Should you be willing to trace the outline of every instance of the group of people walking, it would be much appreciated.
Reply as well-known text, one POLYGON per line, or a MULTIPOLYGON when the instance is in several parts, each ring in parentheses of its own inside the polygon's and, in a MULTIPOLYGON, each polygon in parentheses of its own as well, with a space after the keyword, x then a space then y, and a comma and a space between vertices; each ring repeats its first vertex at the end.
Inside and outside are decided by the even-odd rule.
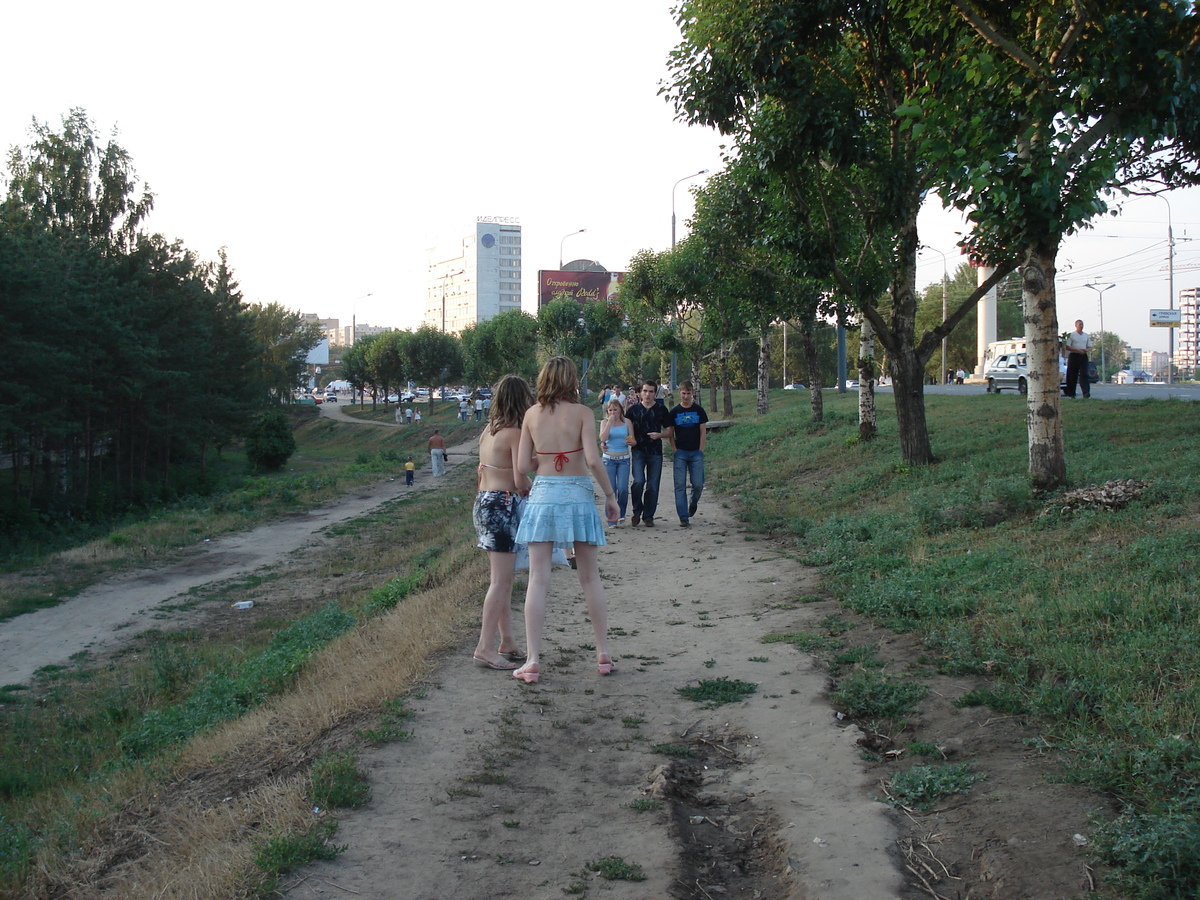
POLYGON ((697 509, 704 483, 703 462, 707 415, 697 403, 691 383, 681 385, 680 403, 670 410, 657 400, 658 386, 653 380, 642 384, 640 401, 626 412, 617 397, 608 401, 598 440, 594 412, 581 403, 576 367, 569 357, 551 358, 539 373, 535 392, 519 376, 505 376, 496 384, 487 423, 479 444, 478 489, 472 515, 480 547, 489 553, 490 578, 474 660, 477 666, 512 671, 514 677, 528 684, 539 681, 541 640, 554 551, 571 551, 594 634, 599 674, 610 675, 616 668, 607 643, 607 602, 598 567, 598 548, 608 542, 594 499, 593 480, 603 489, 605 518, 611 526, 625 521, 632 472, 633 525, 654 526, 665 438, 675 452, 676 506, 681 526, 688 526, 697 509), (529 572, 525 603, 526 653, 520 653, 511 630, 510 605, 515 570, 522 548, 527 548, 529 572), (689 478, 693 487, 689 499, 685 486, 689 478))

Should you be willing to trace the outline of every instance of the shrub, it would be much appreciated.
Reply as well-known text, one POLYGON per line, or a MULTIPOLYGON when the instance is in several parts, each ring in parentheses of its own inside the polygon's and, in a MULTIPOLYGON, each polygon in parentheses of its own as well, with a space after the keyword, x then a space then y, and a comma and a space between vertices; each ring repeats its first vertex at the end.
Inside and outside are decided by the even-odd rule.
POLYGON ((262 413, 255 422, 245 439, 245 452, 250 465, 256 470, 276 471, 282 468, 298 448, 287 416, 280 410, 273 409, 262 413))

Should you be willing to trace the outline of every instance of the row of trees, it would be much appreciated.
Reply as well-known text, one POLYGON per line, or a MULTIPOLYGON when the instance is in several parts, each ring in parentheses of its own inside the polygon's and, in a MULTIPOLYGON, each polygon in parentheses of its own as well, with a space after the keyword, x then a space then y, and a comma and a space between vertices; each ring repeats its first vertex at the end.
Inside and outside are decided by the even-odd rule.
MULTIPOLYGON (((980 295, 1018 269, 1031 370, 1028 425, 1031 479, 1037 488, 1055 487, 1066 479, 1059 397, 1055 264, 1061 238, 1105 212, 1114 192, 1158 190, 1200 180, 1195 162, 1200 154, 1200 15, 1189 0, 1101 0, 1085 4, 1055 0, 1020 0, 1001 4, 964 0, 763 0, 748 6, 739 0, 682 0, 676 11, 683 39, 672 55, 667 93, 684 121, 716 127, 732 139, 726 170, 700 191, 691 237, 639 273, 637 293, 672 316, 682 338, 691 318, 696 346, 718 347, 738 321, 765 334, 771 321, 789 320, 801 329, 824 318, 861 322, 860 381, 868 384, 875 371, 873 346, 882 346, 893 381, 902 453, 910 464, 926 464, 934 458, 924 418, 923 376, 943 340, 973 311, 980 295), (916 285, 917 213, 931 191, 968 214, 974 226, 963 247, 996 271, 940 320, 918 330, 916 285)), ((873 400, 866 396, 861 412, 864 436, 873 432, 873 400)))
POLYGON ((141 229, 155 197, 140 184, 128 155, 114 141, 102 142, 83 110, 72 110, 58 131, 34 122, 30 146, 9 151, 8 177, 0 212, 0 321, 4 322, 5 352, 0 355, 0 439, 10 470, 0 505, 0 522, 13 531, 120 510, 205 487, 212 451, 244 434, 269 397, 289 396, 303 369, 304 356, 320 339, 319 330, 277 305, 248 308, 223 251, 216 263, 204 262, 182 245, 141 229))

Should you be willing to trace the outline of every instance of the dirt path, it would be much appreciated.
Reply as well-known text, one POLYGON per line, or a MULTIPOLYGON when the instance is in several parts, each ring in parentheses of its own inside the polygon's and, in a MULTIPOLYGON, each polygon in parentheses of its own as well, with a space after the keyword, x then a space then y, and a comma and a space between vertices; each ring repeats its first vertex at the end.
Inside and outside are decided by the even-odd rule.
POLYGON ((902 886, 888 851, 896 839, 880 803, 867 799, 869 788, 855 744, 859 730, 840 726, 822 697, 826 681, 807 656, 785 643, 762 644, 764 634, 816 627, 811 607, 795 600, 818 589, 814 574, 736 527, 731 514, 710 493, 687 531, 665 514, 656 530, 616 528, 601 555, 619 672, 605 679, 596 674, 582 597, 573 571, 556 568, 548 612, 542 682, 524 687, 506 673, 474 668, 469 660, 474 637, 434 667, 419 698, 410 698, 412 739, 366 752, 359 763, 369 772, 374 799, 343 818, 335 841, 348 847, 341 856, 298 873, 284 888, 291 900, 346 897, 402 898, 548 898, 581 893, 604 898, 732 897, 789 898, 897 898, 902 886), (753 683, 758 689, 744 701, 709 709, 682 697, 677 689, 717 677, 753 683), (641 867, 645 881, 602 880, 584 867, 610 856, 641 867), (658 798, 674 801, 640 813, 628 804, 658 798), (658 752, 665 744, 685 749, 690 756, 658 752))
MULTIPOLYGON (((413 490, 422 491, 438 487, 426 467, 419 472, 414 488, 406 488, 402 478, 377 483, 348 495, 334 503, 249 531, 205 542, 179 562, 161 567, 134 571, 94 586, 63 603, 0 623, 0 684, 25 683, 43 666, 66 663, 72 655, 85 650, 98 655, 120 647, 163 611, 163 607, 194 588, 244 576, 264 567, 277 565, 293 553, 325 540, 320 532, 330 525, 363 515, 377 506, 413 490)), ((474 457, 478 442, 474 440, 449 449, 448 470, 474 457)))

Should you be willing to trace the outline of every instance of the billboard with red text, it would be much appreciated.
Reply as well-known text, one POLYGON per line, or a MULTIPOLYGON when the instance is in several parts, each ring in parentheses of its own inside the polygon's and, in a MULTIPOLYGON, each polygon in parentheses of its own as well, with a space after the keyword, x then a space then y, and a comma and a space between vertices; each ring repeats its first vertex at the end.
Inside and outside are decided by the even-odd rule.
POLYGON ((617 298, 618 285, 623 282, 625 273, 621 272, 588 272, 539 270, 538 305, 539 309, 553 300, 564 295, 581 303, 600 301, 616 302, 617 298))

